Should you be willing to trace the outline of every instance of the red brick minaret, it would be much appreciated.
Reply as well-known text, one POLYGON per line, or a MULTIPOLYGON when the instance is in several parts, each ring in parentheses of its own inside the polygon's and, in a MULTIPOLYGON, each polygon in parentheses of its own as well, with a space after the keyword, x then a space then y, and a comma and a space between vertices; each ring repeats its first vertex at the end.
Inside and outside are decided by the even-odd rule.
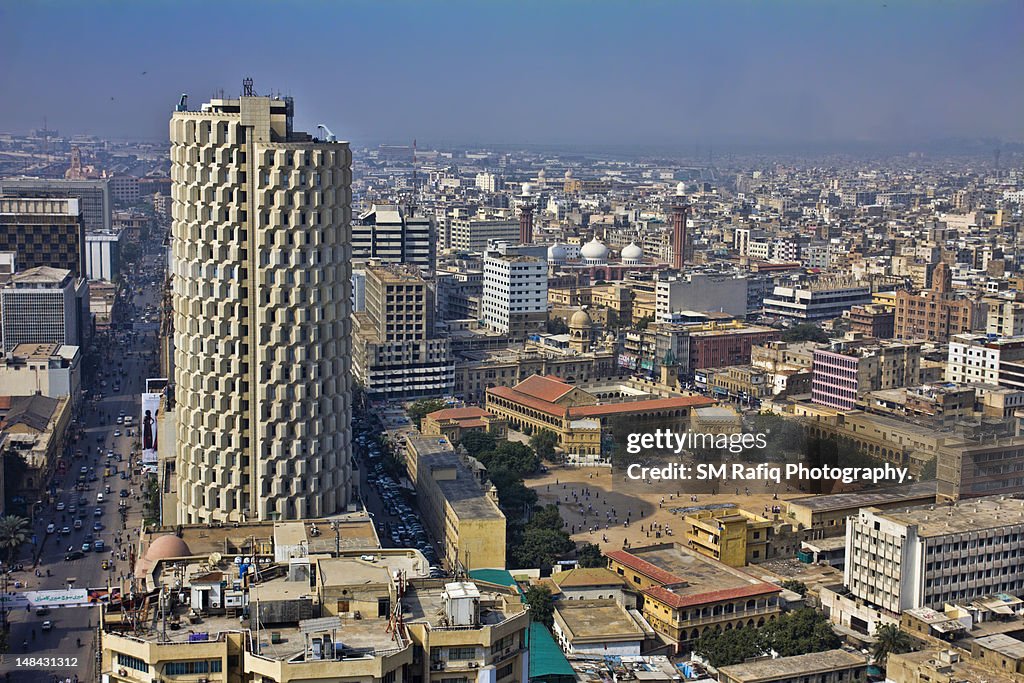
POLYGON ((523 201, 520 216, 520 231, 519 240, 521 244, 532 244, 533 240, 533 213, 534 209, 530 192, 530 185, 527 183, 523 183, 523 192, 520 197, 523 201))
POLYGON ((684 185, 681 181, 677 186, 675 202, 672 208, 672 267, 677 270, 682 270, 691 250, 687 230, 687 220, 690 209, 684 197, 685 191, 684 185))

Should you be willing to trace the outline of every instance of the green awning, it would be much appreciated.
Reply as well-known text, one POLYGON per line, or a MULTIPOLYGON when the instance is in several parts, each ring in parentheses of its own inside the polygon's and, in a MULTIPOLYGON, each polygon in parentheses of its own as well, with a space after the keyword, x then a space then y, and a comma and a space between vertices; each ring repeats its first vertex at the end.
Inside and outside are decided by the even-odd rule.
POLYGON ((533 622, 529 627, 529 680, 533 683, 573 683, 576 679, 576 674, 551 634, 543 624, 533 622))

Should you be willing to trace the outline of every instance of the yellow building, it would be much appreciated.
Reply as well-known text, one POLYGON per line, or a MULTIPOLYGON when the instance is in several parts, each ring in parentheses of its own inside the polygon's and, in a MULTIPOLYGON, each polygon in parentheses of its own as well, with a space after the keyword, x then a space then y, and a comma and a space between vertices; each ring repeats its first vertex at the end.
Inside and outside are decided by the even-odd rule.
POLYGON ((684 515, 684 537, 689 548, 732 567, 742 567, 748 564, 764 561, 769 555, 769 542, 773 529, 773 521, 738 508, 710 509, 684 515))
POLYGON ((491 433, 497 438, 502 439, 507 436, 507 422, 479 407, 469 407, 444 409, 427 414, 421 421, 421 433, 425 435, 438 436, 444 436, 454 444, 458 444, 465 433, 472 431, 479 431, 491 433))
POLYGON ((443 547, 445 565, 451 570, 460 565, 467 570, 486 568, 504 569, 506 557, 506 518, 498 507, 496 489, 487 481, 485 469, 472 458, 458 456, 447 437, 411 435, 406 438, 406 464, 410 478, 416 487, 422 520, 431 534, 443 547))
POLYGON ((506 419, 512 429, 532 433, 546 429, 556 434, 567 464, 578 466, 608 465, 602 450, 602 431, 612 419, 628 419, 640 425, 657 422, 659 426, 667 428, 674 426, 680 431, 685 431, 689 424, 692 407, 711 405, 715 401, 701 396, 683 396, 673 392, 651 393, 653 388, 628 381, 588 384, 586 389, 569 384, 555 377, 535 375, 527 378, 512 387, 496 387, 487 389, 487 411, 506 419))
POLYGON ((674 654, 684 652, 707 630, 731 629, 744 626, 759 627, 776 618, 781 611, 779 596, 781 588, 777 585, 756 580, 752 576, 676 544, 663 544, 606 553, 609 568, 623 577, 629 585, 642 594, 642 614, 674 654))

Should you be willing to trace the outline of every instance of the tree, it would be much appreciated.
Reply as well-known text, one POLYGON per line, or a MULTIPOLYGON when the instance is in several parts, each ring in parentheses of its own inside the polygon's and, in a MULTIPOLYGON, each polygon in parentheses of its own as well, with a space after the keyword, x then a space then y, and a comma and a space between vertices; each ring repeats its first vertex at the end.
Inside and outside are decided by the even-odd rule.
POLYGON ((768 652, 763 639, 757 629, 744 627, 725 631, 707 630, 696 640, 693 646, 693 652, 707 659, 714 667, 727 666, 740 663, 748 659, 760 656, 768 652))
POLYGON ((557 317, 552 317, 547 320, 546 327, 547 333, 552 334, 567 334, 569 330, 566 322, 563 318, 557 317))
POLYGON ((598 545, 591 543, 586 543, 577 550, 577 558, 578 566, 582 568, 597 568, 606 566, 606 561, 598 545))
POLYGON ((439 399, 421 399, 412 403, 407 410, 407 414, 413 421, 417 429, 419 429, 423 417, 428 414, 446 408, 446 403, 439 399))
POLYGON ((532 585, 526 589, 524 598, 530 609, 531 619, 550 628, 553 623, 553 599, 550 590, 545 586, 532 585))
POLYGON ((646 329, 649 324, 654 320, 654 315, 645 315, 638 320, 635 326, 635 328, 639 330, 646 329))
POLYGON ((824 615, 809 608, 804 608, 785 614, 767 625, 763 630, 767 644, 782 657, 821 651, 837 648, 842 643, 824 615))
POLYGON ((928 481, 936 479, 937 473, 937 456, 932 458, 924 465, 918 478, 923 481, 928 481))
POLYGON ((501 443, 492 451, 480 453, 477 459, 490 471, 494 468, 504 467, 517 474, 520 478, 533 473, 539 468, 540 462, 536 452, 524 443, 506 441, 501 443))
POLYGON ((821 343, 828 343, 830 338, 821 327, 812 323, 799 323, 789 328, 782 333, 781 337, 782 341, 789 342, 798 342, 809 341, 821 343))
POLYGON ((27 540, 30 528, 28 520, 22 517, 11 515, 0 517, 0 549, 6 550, 8 564, 13 563, 15 557, 18 549, 27 540))
POLYGON ((793 579, 789 579, 781 583, 782 588, 798 594, 802 597, 806 595, 807 591, 807 586, 801 581, 793 579))
POLYGON ((553 431, 546 429, 541 429, 530 438, 530 445, 539 457, 545 460, 554 461, 555 453, 555 448, 558 443, 558 437, 553 431))
POLYGON ((874 636, 876 641, 872 646, 872 655, 876 664, 884 668, 889 655, 904 653, 913 649, 912 642, 909 636, 896 625, 892 624, 881 624, 875 628, 874 636))
POLYGON ((460 441, 460 445, 464 447, 469 455, 475 458, 479 457, 481 453, 494 451, 497 444, 495 436, 488 431, 474 430, 463 434, 460 441))

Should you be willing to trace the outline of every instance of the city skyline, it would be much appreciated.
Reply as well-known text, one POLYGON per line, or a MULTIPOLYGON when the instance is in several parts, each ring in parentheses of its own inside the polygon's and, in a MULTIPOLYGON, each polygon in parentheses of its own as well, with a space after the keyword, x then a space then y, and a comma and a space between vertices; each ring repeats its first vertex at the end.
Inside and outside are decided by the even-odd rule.
POLYGON ((237 96, 243 75, 255 78, 257 92, 292 95, 308 104, 297 115, 297 126, 310 130, 325 122, 340 138, 360 143, 419 139, 428 144, 523 144, 703 146, 924 143, 958 138, 1024 141, 1024 90, 1012 87, 1024 61, 1024 45, 1014 35, 1024 19, 1019 3, 805 3, 647 4, 642 13, 623 3, 537 5, 451 3, 440 5, 346 3, 343 7, 300 4, 283 13, 270 4, 223 3, 201 10, 207 21, 194 22, 198 4, 149 3, 142 7, 113 4, 85 7, 57 2, 6 6, 0 12, 0 61, 21 66, 0 74, 0 90, 20 99, 0 116, 0 131, 19 132, 42 127, 118 139, 166 139, 166 117, 182 91, 201 102, 217 92, 237 96), (264 49, 275 36, 301 36, 300 48, 284 52, 264 49), (49 76, 73 62, 78 73, 104 77, 57 80, 49 76), (262 32, 259 40, 225 40, 222 28, 230 19, 233 36, 262 32))

